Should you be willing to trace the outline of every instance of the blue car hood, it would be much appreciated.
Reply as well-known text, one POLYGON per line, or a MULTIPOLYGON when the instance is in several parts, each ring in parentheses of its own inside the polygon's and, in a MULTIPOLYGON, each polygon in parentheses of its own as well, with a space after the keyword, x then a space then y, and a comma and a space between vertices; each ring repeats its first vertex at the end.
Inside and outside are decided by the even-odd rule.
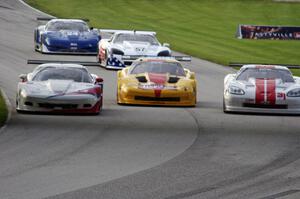
POLYGON ((69 41, 89 41, 94 40, 98 41, 99 39, 99 35, 94 32, 87 31, 83 32, 75 31, 48 31, 45 36, 52 40, 69 41))

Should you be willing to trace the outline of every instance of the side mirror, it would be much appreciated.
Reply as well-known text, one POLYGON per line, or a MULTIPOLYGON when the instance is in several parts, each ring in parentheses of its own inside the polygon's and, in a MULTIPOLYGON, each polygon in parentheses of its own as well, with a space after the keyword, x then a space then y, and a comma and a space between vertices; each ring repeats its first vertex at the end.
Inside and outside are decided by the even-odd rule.
POLYGON ((192 72, 190 74, 190 79, 195 79, 195 74, 196 73, 192 72))
POLYGON ((103 79, 101 77, 97 77, 95 80, 95 83, 98 84, 102 84, 103 83, 103 79))
POLYGON ((22 83, 23 82, 27 82, 27 74, 22 74, 20 75, 19 76, 19 77, 22 83))
POLYGON ((168 47, 169 49, 170 45, 169 43, 163 43, 164 48, 165 47, 168 47))

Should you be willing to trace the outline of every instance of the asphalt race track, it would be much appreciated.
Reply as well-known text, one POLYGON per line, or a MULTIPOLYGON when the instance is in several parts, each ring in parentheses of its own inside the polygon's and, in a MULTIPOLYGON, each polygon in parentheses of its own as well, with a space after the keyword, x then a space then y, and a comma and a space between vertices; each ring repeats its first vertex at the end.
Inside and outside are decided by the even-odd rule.
MULTIPOLYGON (((196 108, 177 108, 122 106, 116 105, 116 71, 108 71, 98 67, 89 67, 90 71, 103 77, 105 82, 104 111, 98 116, 74 116, 17 114, 13 109, 11 122, 0 135, 0 199, 36 199, 41 198, 62 199, 113 199, 158 199, 215 198, 230 199, 235 198, 250 199, 296 199, 300 198, 300 118, 293 116, 279 116, 224 114, 222 110, 222 101, 223 79, 226 74, 231 73, 231 69, 194 58, 188 67, 196 72, 198 83, 198 104, 196 108)), ((95 61, 94 57, 42 55, 33 51, 33 30, 37 23, 35 18, 43 15, 25 6, 17 0, 0 0, 0 84, 7 94, 14 108, 16 88, 19 74, 30 72, 35 66, 26 64, 27 59, 41 59, 95 61)))

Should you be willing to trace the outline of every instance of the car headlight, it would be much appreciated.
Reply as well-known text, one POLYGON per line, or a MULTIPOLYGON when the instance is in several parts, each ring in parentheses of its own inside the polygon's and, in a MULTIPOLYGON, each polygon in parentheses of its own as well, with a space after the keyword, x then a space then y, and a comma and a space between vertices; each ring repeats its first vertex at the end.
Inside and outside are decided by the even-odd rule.
POLYGON ((27 96, 27 94, 25 90, 22 90, 20 93, 20 95, 24 98, 28 97, 27 96))
POLYGON ((300 97, 300 88, 296 88, 298 89, 294 89, 288 92, 287 95, 289 97, 300 97))
POLYGON ((246 92, 242 89, 238 87, 234 86, 230 86, 228 90, 229 93, 235 95, 244 95, 245 93, 246 92))

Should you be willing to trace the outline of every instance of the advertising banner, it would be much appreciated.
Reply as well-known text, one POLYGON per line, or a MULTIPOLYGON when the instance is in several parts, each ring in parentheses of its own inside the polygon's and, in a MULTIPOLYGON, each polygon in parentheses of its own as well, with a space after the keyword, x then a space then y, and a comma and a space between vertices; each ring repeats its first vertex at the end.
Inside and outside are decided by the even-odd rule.
POLYGON ((237 37, 240 39, 264 39, 283 40, 300 40, 300 27, 284 26, 268 26, 248 25, 239 25, 237 33, 237 37))

